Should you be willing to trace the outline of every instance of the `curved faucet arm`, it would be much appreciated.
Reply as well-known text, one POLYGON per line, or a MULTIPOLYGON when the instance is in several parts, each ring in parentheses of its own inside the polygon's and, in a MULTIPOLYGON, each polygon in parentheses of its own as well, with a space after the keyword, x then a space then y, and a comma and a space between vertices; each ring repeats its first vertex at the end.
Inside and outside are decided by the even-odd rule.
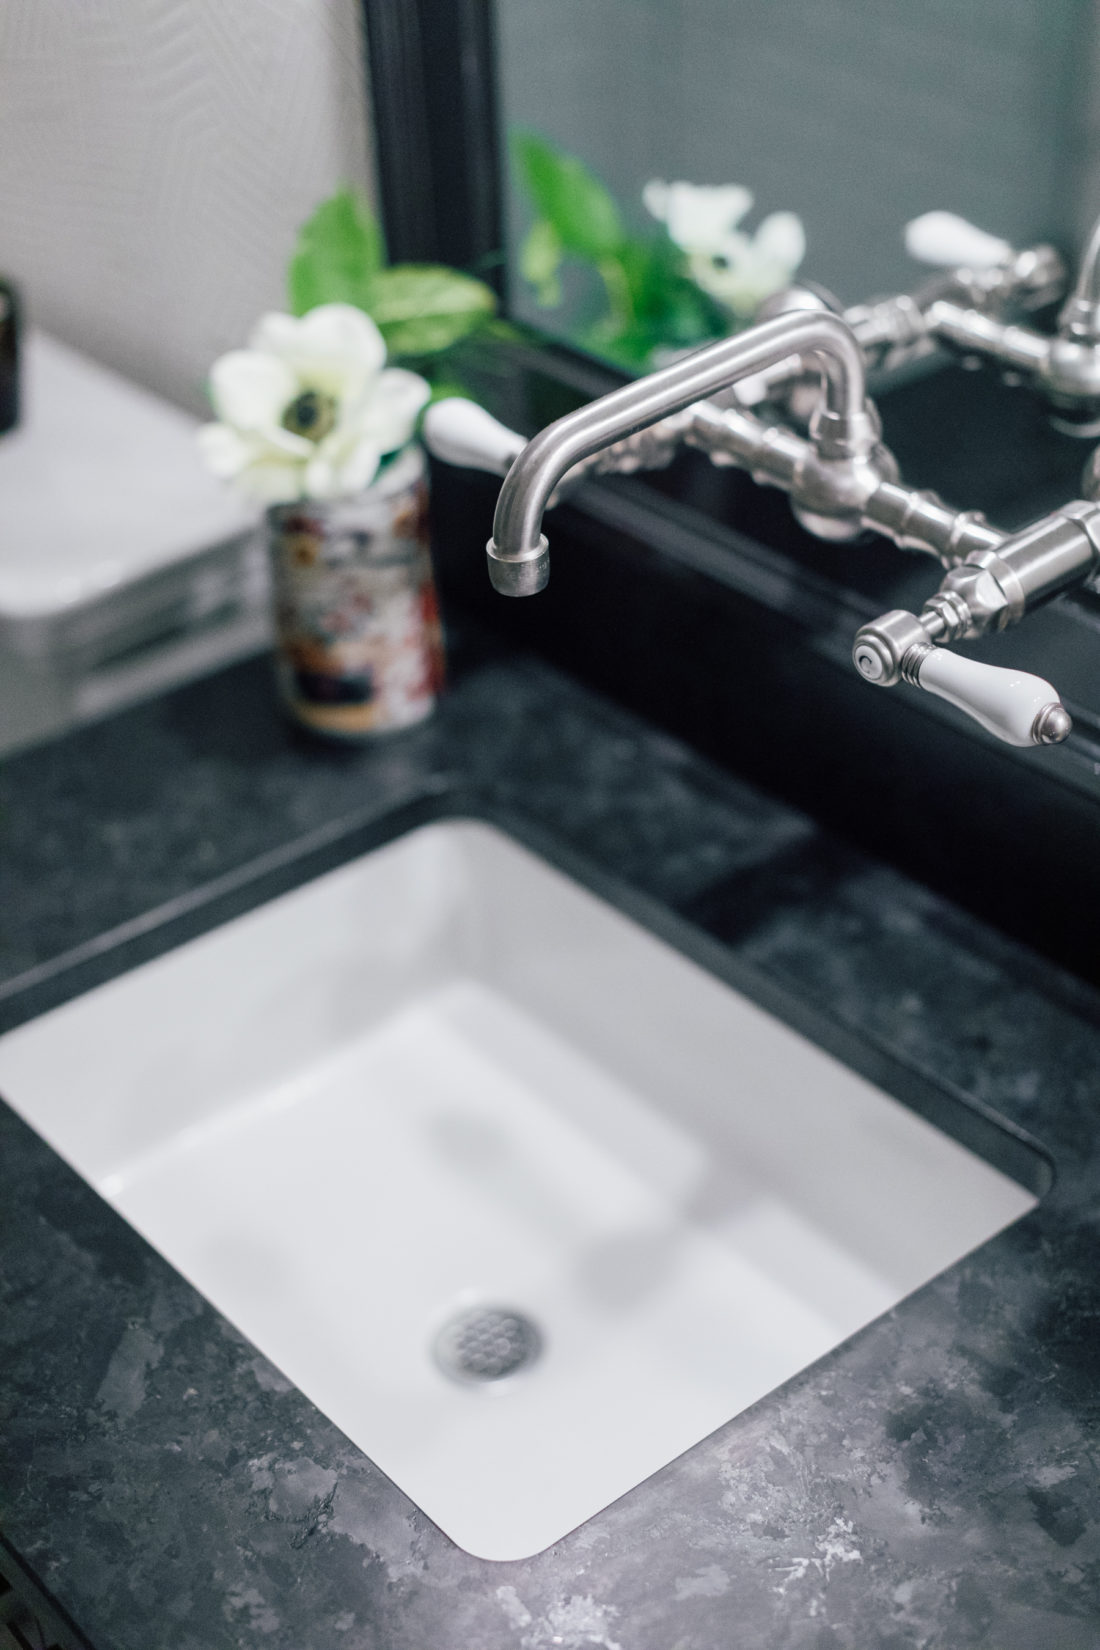
MULTIPOLYGON (((830 492, 850 526, 855 503, 861 508, 857 527, 882 533, 902 548, 930 553, 950 569, 976 551, 993 549, 1009 536, 1006 531, 990 525, 978 511, 955 509, 930 491, 910 488, 891 478, 888 462, 880 448, 874 470, 864 467, 858 500, 851 497, 851 471, 822 459, 807 436, 760 419, 742 409, 702 400, 606 447, 573 466, 546 501, 549 510, 577 483, 591 475, 627 474, 666 467, 682 444, 701 450, 716 464, 740 466, 761 484, 776 486, 791 494, 806 493, 814 484, 827 499, 830 492)), ((432 403, 424 416, 423 437, 434 457, 448 463, 478 469, 503 477, 527 443, 524 437, 500 424, 482 406, 455 396, 432 403)))
POLYGON ((508 594, 530 594, 546 582, 546 545, 541 533, 542 515, 553 489, 566 472, 580 461, 622 439, 724 389, 744 375, 760 372, 793 354, 812 359, 823 373, 825 384, 823 420, 834 443, 869 441, 872 427, 865 406, 865 373, 862 353, 850 329, 838 317, 825 313, 798 312, 784 315, 698 351, 672 365, 613 392, 551 424, 530 441, 513 463, 500 493, 488 552, 496 586, 508 594))

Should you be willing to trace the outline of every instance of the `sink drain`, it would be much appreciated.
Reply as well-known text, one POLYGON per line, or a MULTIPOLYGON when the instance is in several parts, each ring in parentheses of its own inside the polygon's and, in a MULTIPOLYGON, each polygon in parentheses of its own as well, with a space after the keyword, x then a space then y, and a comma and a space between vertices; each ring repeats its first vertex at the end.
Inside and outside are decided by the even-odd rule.
POLYGON ((450 1378, 465 1383, 484 1383, 502 1380, 531 1365, 538 1358, 543 1340, 533 1321, 515 1310, 497 1307, 477 1306, 456 1314, 443 1325, 433 1342, 433 1354, 440 1369, 450 1378))

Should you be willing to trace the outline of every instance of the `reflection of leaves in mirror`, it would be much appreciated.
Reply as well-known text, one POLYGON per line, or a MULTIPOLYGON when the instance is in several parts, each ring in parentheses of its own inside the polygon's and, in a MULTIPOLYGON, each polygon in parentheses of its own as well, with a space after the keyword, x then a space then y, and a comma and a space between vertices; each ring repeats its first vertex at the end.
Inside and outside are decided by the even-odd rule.
POLYGON ((560 267, 564 254, 564 248, 557 230, 548 218, 537 218, 523 241, 520 253, 520 265, 522 276, 535 288, 538 304, 545 308, 556 308, 561 304, 563 295, 560 277, 560 267))
POLYGON ((687 275, 685 257, 662 230, 656 230, 647 238, 631 238, 624 243, 618 259, 629 302, 629 323, 611 335, 612 346, 620 359, 632 366, 648 366, 655 351, 689 349, 732 331, 730 316, 687 275))
POLYGON ((600 280, 604 313, 573 331, 575 342, 632 369, 647 367, 656 350, 688 348, 724 334, 730 324, 721 307, 691 280, 685 256, 660 227, 644 237, 628 233, 615 200, 605 186, 578 157, 563 152, 534 132, 519 132, 513 138, 515 160, 537 214, 520 250, 520 269, 542 308, 557 308, 562 302, 561 268, 567 257, 591 269, 600 280))
POLYGON ((517 132, 514 142, 518 163, 540 217, 552 226, 564 250, 594 264, 616 254, 626 238, 617 205, 610 193, 579 158, 563 153, 537 134, 517 132))
POLYGON ((486 323, 496 314, 496 298, 489 286, 472 276, 445 266, 409 263, 387 266, 381 228, 366 201, 349 189, 343 189, 321 204, 302 228, 288 269, 288 294, 292 313, 301 315, 321 304, 345 301, 365 311, 376 322, 385 340, 388 355, 427 364, 486 323))
MULTIPOLYGON (((542 309, 558 308, 563 302, 562 267, 569 260, 598 276, 602 314, 568 328, 575 343, 633 370, 652 368, 662 353, 684 351, 737 330, 748 321, 759 298, 789 280, 801 256, 801 243, 795 248, 791 224, 802 230, 791 214, 772 214, 755 238, 726 234, 718 251, 731 254, 735 268, 726 271, 726 257, 705 259, 646 201, 652 216, 663 219, 645 234, 630 234, 612 194, 584 163, 534 132, 517 132, 511 140, 516 165, 536 213, 519 253, 520 271, 542 309), (774 228, 786 229, 786 258, 761 256, 775 238, 774 228)), ((737 196, 741 215, 752 205, 752 193, 736 185, 708 191, 679 184, 658 186, 681 206, 709 196, 737 196)))

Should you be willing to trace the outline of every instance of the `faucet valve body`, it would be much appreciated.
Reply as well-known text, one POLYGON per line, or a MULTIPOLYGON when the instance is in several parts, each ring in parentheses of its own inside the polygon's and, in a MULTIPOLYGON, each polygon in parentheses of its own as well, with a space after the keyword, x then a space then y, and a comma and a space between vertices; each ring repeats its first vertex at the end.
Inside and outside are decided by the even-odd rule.
POLYGON ((903 679, 915 681, 914 668, 933 645, 933 637, 915 614, 900 610, 894 610, 883 615, 857 632, 853 648, 853 662, 864 679, 881 686, 893 686, 903 679))

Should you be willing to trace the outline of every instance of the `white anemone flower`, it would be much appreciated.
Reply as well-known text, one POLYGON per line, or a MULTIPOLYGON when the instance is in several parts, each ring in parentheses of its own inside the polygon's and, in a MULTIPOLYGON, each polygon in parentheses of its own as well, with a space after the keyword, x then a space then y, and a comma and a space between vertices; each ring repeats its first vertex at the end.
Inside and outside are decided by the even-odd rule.
POLYGON ((370 485, 384 456, 402 448, 411 438, 418 414, 431 394, 426 381, 407 370, 385 367, 386 347, 375 322, 354 306, 339 303, 318 306, 301 317, 272 313, 260 318, 245 349, 231 351, 216 361, 210 375, 210 397, 218 420, 197 432, 201 453, 215 474, 234 481, 255 500, 264 504, 350 496, 370 485))
POLYGON ((741 319, 750 319, 765 296, 789 284, 805 254, 805 235, 800 218, 792 212, 775 212, 764 219, 752 236, 736 227, 754 204, 751 192, 740 185, 706 186, 651 180, 643 189, 643 200, 651 215, 665 223, 671 240, 687 254, 690 274, 699 286, 741 319))
POLYGON ((666 224, 670 238, 686 252, 703 252, 721 250, 731 232, 752 207, 754 198, 750 190, 740 185, 698 186, 683 182, 668 183, 654 179, 643 188, 643 202, 652 216, 666 224))

